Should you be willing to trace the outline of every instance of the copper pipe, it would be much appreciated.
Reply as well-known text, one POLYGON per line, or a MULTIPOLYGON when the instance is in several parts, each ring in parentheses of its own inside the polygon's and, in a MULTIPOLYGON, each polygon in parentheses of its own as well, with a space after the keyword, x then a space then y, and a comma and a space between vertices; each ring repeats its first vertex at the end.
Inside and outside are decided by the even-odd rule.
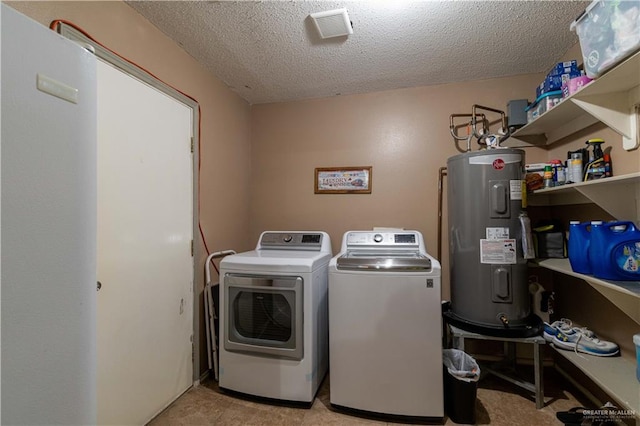
MULTIPOLYGON (((496 109, 480 105, 474 104, 472 107, 472 118, 471 122, 472 132, 475 137, 479 139, 483 136, 477 132, 476 125, 477 121, 476 116, 477 115, 476 110, 480 109, 493 112, 500 114, 502 127, 500 132, 503 132, 503 136, 500 138, 500 142, 506 140, 510 135, 508 128, 507 120, 506 115, 503 111, 496 109)), ((481 113, 478 115, 484 117, 481 113)))
MULTIPOLYGON (((474 136, 474 132, 476 127, 476 122, 475 124, 476 117, 475 110, 473 114, 450 114, 450 133, 452 136, 457 149, 461 152, 467 152, 471 151, 471 141, 474 136), (461 117, 469 117, 473 119, 465 125, 471 126, 474 131, 469 131, 468 135, 464 137, 457 136, 456 128, 463 127, 460 125, 456 126, 454 123, 454 118, 458 118, 461 117), (459 149, 457 143, 457 142, 464 139, 467 143, 466 151, 459 149)), ((484 114, 477 114, 483 124, 483 129, 485 129, 484 123, 485 125, 486 118, 484 114)))

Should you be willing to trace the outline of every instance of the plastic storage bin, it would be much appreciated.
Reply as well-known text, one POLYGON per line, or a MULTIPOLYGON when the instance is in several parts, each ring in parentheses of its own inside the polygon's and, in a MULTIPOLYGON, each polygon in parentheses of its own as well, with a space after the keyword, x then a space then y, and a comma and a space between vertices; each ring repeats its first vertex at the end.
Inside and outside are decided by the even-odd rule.
POLYGON ((533 103, 526 109, 527 113, 527 118, 528 122, 532 122, 547 111, 551 109, 556 105, 562 101, 562 90, 546 93, 537 98, 535 102, 533 103))
POLYGON ((476 419, 475 404, 477 396, 477 384, 480 374, 480 369, 475 359, 463 351, 455 349, 445 349, 443 352, 444 409, 449 418, 456 423, 467 424, 476 424, 476 419))
POLYGON ((533 228, 533 235, 536 254, 536 258, 546 259, 547 258, 567 258, 567 251, 565 235, 560 222, 551 220, 553 221, 542 221, 536 224, 535 228, 533 228))
POLYGON ((588 77, 596 78, 631 54, 640 49, 640 1, 617 1, 595 0, 586 8, 585 12, 572 23, 570 28, 578 33, 584 64, 584 69, 588 77))

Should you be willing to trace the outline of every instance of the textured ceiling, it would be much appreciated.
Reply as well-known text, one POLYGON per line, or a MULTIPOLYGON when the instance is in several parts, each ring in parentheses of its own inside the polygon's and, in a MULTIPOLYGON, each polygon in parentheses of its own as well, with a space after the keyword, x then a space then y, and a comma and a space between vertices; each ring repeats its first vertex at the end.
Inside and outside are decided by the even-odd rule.
POLYGON ((576 35, 568 29, 570 24, 591 1, 381 1, 128 1, 129 4, 251 104, 278 102, 489 78, 546 71, 577 41, 576 35), (308 14, 346 7, 355 32, 352 36, 321 40, 308 14))

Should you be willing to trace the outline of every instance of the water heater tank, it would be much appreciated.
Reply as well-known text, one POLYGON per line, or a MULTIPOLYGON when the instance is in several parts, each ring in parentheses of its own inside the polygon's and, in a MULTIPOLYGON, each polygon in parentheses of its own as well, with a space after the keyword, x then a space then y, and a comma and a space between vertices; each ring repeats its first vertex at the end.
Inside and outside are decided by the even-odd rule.
POLYGON ((526 337, 539 333, 540 319, 531 314, 528 286, 527 261, 523 258, 521 215, 523 211, 523 185, 525 158, 524 151, 517 149, 496 149, 460 154, 448 159, 447 166, 449 247, 451 303, 449 311, 445 312, 445 319, 458 327, 483 334, 508 337, 526 337))

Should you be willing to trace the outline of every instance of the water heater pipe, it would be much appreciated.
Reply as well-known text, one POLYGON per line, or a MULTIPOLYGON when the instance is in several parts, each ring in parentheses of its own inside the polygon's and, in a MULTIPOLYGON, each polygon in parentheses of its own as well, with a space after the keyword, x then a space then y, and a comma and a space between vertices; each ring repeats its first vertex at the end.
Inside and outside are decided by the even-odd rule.
POLYGON ((483 140, 487 135, 486 129, 484 123, 485 118, 484 114, 477 114, 476 111, 478 109, 489 111, 500 114, 501 118, 501 128, 498 133, 500 134, 499 142, 503 142, 505 140, 510 136, 510 132, 508 128, 507 120, 505 112, 497 109, 480 105, 476 104, 472 105, 471 134, 477 138, 479 143, 483 143, 483 140), (476 128, 477 122, 477 115, 482 120, 483 128, 479 133, 476 128))
MULTIPOLYGON (((450 114, 450 132, 454 140, 457 149, 461 152, 471 152, 471 141, 474 136, 476 132, 476 115, 474 110, 472 114, 450 114), (472 119, 467 125, 469 130, 467 136, 464 137, 458 136, 455 129, 454 118, 458 118, 461 117, 471 117, 472 119), (467 142, 466 151, 459 149, 457 142, 461 140, 465 140, 467 142)), ((483 124, 483 128, 482 133, 485 133, 487 130, 485 125, 486 121, 486 117, 482 114, 477 114, 483 124)))
POLYGON ((437 258, 440 263, 441 262, 442 240, 442 221, 443 199, 443 178, 447 173, 447 167, 439 167, 438 186, 438 227, 437 258))

